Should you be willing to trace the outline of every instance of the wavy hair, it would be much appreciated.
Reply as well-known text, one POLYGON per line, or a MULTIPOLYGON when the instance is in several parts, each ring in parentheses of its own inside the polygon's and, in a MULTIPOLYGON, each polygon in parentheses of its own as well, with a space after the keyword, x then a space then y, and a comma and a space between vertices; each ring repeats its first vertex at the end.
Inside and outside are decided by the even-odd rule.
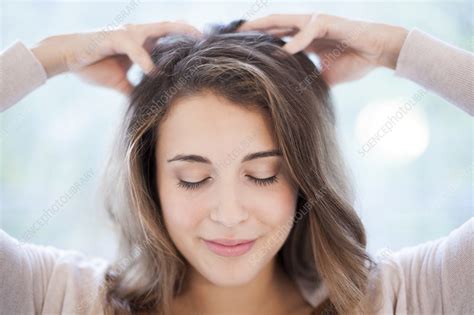
POLYGON ((367 289, 369 272, 375 264, 366 252, 366 235, 362 224, 352 205, 354 198, 337 143, 335 130, 336 120, 328 85, 322 80, 319 71, 305 53, 289 54, 281 48, 285 42, 279 38, 260 32, 235 32, 243 20, 224 26, 215 26, 202 39, 183 35, 175 35, 160 39, 151 54, 157 69, 142 78, 131 95, 116 144, 105 173, 106 207, 120 231, 120 257, 108 269, 105 276, 104 303, 106 314, 136 313, 153 311, 158 314, 170 314, 172 300, 180 291, 186 271, 186 262, 173 243, 165 227, 157 189, 154 154, 160 123, 174 101, 181 97, 207 90, 214 92, 241 106, 257 107, 270 117, 278 143, 288 167, 291 179, 298 188, 298 198, 294 222, 288 237, 277 255, 278 261, 293 279, 301 279, 312 291, 323 285, 327 288, 326 314, 353 314, 363 312, 362 301, 367 289))

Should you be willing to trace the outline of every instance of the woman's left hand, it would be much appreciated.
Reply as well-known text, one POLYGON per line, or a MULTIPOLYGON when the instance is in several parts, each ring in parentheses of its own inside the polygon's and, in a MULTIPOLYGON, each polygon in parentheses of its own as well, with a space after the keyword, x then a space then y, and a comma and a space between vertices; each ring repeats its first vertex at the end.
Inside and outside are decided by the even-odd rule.
POLYGON ((197 36, 201 34, 196 28, 185 23, 177 22, 159 22, 144 24, 126 24, 113 30, 59 35, 48 37, 30 49, 42 64, 49 78, 58 74, 66 72, 71 72, 77 75, 83 80, 89 83, 114 89, 128 95, 134 88, 127 78, 127 73, 134 62, 146 73, 149 73, 154 67, 150 54, 152 48, 158 38, 174 33, 186 33, 197 36))
POLYGON ((321 60, 321 76, 330 85, 355 80, 361 78, 376 67, 384 67, 395 69, 399 54, 404 41, 408 34, 408 30, 399 26, 345 18, 316 12, 311 15, 294 15, 276 14, 246 22, 240 27, 238 31, 260 30, 280 37, 291 36, 291 40, 282 48, 293 54, 303 50, 309 52, 317 54, 321 60))

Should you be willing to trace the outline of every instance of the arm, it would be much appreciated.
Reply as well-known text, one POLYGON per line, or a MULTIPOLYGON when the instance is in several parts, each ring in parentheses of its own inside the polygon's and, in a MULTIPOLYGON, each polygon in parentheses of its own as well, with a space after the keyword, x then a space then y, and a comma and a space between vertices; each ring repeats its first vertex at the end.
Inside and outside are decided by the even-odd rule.
POLYGON ((17 102, 32 91, 45 83, 47 79, 47 75, 42 65, 30 50, 20 41, 16 41, 0 54, 0 111, 3 111, 17 102))
POLYGON ((0 298, 1 314, 84 314, 95 313, 100 304, 98 298, 104 278, 104 274, 108 264, 104 259, 89 257, 75 251, 63 250, 48 246, 42 246, 19 242, 15 239, 0 229, 0 298))
POLYGON ((397 75, 411 80, 428 89, 433 91, 471 115, 474 115, 474 54, 458 48, 441 41, 415 28, 410 31, 401 49, 396 66, 395 73, 397 75))
POLYGON ((474 115, 473 77, 474 69, 474 54, 452 46, 416 29, 409 31, 402 27, 386 24, 350 19, 319 13, 311 15, 272 15, 244 23, 239 29, 240 31, 257 30, 262 30, 277 36, 294 36, 284 47, 289 53, 296 53, 302 51, 315 53, 319 56, 321 64, 321 75, 329 85, 335 85, 340 83, 359 79, 377 67, 384 67, 395 70, 396 75, 409 79, 433 91, 472 115, 474 115))
POLYGON ((132 91, 133 87, 127 77, 127 73, 134 62, 146 73, 151 72, 154 67, 149 50, 158 38, 173 33, 186 33, 196 36, 201 34, 198 30, 188 24, 176 22, 159 22, 144 24, 128 24, 106 32, 104 31, 61 35, 48 37, 29 49, 20 41, 15 42, 0 54, 0 111, 6 110, 35 89, 44 84, 49 78, 65 72, 72 72, 86 82, 114 89, 127 95, 132 91))
POLYGON ((472 297, 474 266, 474 251, 473 247, 474 229, 474 219, 471 218, 460 227, 451 232, 448 236, 443 238, 399 251, 396 255, 402 269, 402 275, 407 291, 406 299, 411 308, 413 313, 422 313, 427 311, 435 305, 439 305, 439 311, 445 314, 472 314, 474 310, 474 301, 472 297))
POLYGON ((471 218, 461 226, 451 232, 448 236, 393 252, 386 249, 380 252, 376 256, 378 264, 377 270, 373 274, 372 283, 368 300, 370 304, 378 314, 474 314, 474 302, 472 295, 474 268, 474 251, 473 246, 474 234, 474 219, 471 218))

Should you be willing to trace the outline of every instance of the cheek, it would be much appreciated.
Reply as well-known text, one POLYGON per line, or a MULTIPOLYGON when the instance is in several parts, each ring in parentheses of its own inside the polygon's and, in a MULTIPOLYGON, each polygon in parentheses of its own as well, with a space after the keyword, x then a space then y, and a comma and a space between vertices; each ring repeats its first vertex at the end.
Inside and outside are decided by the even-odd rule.
POLYGON ((285 188, 274 192, 260 196, 260 198, 255 200, 254 213, 255 217, 265 229, 265 231, 258 245, 251 254, 248 259, 251 266, 255 271, 267 264, 277 253, 281 249, 289 234, 293 225, 297 199, 297 194, 290 189, 285 188))
POLYGON ((287 185, 283 185, 272 191, 263 193, 253 192, 253 196, 248 199, 253 203, 247 207, 253 210, 253 214, 257 220, 269 228, 276 228, 292 220, 292 216, 294 215, 296 204, 296 195, 287 185))
POLYGON ((204 206, 200 204, 196 198, 186 198, 187 192, 182 192, 175 188, 160 190, 160 201, 166 227, 174 239, 183 237, 186 235, 195 234, 200 223, 205 219, 204 206))

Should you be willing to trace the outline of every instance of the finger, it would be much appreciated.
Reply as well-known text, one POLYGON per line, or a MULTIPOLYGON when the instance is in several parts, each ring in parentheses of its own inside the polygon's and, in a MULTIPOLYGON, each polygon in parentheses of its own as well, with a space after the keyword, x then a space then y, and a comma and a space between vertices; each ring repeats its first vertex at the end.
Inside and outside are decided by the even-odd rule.
POLYGON ((322 23, 317 23, 319 18, 319 14, 313 14, 310 20, 293 38, 293 39, 283 46, 283 49, 287 50, 289 53, 294 54, 302 50, 303 50, 311 44, 315 38, 319 37, 324 36, 324 31, 322 23))
POLYGON ((141 68, 143 72, 147 74, 154 69, 154 64, 149 54, 143 46, 131 38, 125 37, 121 37, 121 49, 123 53, 127 54, 130 59, 141 68))
POLYGON ((141 24, 137 26, 142 30, 146 37, 160 37, 165 36, 169 34, 176 33, 184 33, 192 35, 198 37, 203 34, 198 29, 193 26, 183 22, 156 22, 154 23, 141 24))
POLYGON ((194 36, 201 34, 198 30, 189 24, 178 22, 155 22, 157 23, 137 24, 128 24, 123 26, 124 32, 119 32, 114 44, 118 52, 127 54, 131 60, 135 63, 147 74, 153 70, 154 64, 150 55, 144 45, 147 41, 150 42, 150 39, 165 36, 172 33, 188 33, 194 36))
POLYGON ((295 53, 304 49, 315 39, 323 39, 323 38, 339 42, 351 40, 353 45, 357 45, 357 41, 352 41, 353 37, 358 37, 364 30, 367 27, 368 23, 361 21, 353 20, 349 20, 345 18, 323 14, 317 12, 312 15, 308 24, 296 35, 292 41, 288 43, 285 49, 292 53, 295 53))
POLYGON ((154 47, 155 47, 158 40, 159 39, 152 37, 150 37, 146 39, 142 46, 143 46, 146 51, 150 54, 152 53, 154 47))
POLYGON ((307 22, 310 19, 310 15, 291 15, 277 14, 273 14, 268 16, 245 22, 239 27, 237 31, 262 30, 273 28, 285 28, 283 27, 292 28, 297 28, 301 29, 307 22))
POLYGON ((315 39, 311 44, 304 49, 307 52, 319 53, 328 50, 334 50, 334 51, 338 50, 347 49, 348 48, 341 48, 343 47, 340 42, 339 42, 332 40, 321 38, 317 39, 315 39))
POLYGON ((302 32, 304 31, 301 31, 295 35, 290 41, 283 46, 283 49, 290 53, 290 54, 294 54, 299 52, 303 50, 308 46, 310 45, 313 39, 313 37, 312 32, 308 31, 302 32))
POLYGON ((294 36, 298 31, 298 30, 291 28, 277 28, 273 29, 270 29, 264 32, 277 37, 294 36))
POLYGON ((349 54, 345 54, 335 57, 330 51, 325 53, 321 54, 321 73, 324 80, 331 86, 341 83, 355 80, 359 79, 372 70, 373 67, 364 66, 364 61, 361 61, 361 59, 354 59, 354 57, 349 54))

